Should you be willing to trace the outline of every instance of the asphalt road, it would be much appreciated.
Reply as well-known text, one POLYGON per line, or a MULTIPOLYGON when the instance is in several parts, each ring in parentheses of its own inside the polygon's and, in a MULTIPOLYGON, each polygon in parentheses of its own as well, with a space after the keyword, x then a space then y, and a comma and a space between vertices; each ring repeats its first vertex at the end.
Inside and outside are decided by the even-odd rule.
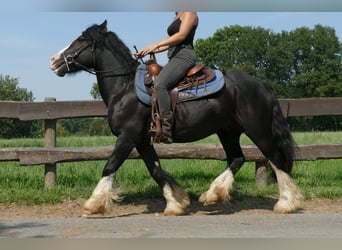
POLYGON ((110 218, 76 218, 12 219, 0 218, 0 238, 59 238, 342 238, 342 213, 323 213, 321 214, 290 214, 284 215, 274 214, 244 215, 221 215, 189 216, 171 217, 148 215, 138 215, 110 218))

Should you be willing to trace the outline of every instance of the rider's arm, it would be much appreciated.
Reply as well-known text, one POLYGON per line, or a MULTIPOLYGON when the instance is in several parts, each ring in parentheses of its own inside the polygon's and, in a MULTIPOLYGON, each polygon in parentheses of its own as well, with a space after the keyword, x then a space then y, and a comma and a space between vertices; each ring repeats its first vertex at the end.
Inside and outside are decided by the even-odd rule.
POLYGON ((153 44, 147 46, 147 47, 135 54, 136 57, 143 56, 144 56, 150 53, 156 53, 164 51, 170 47, 171 46, 176 45, 186 39, 187 36, 190 32, 193 26, 196 25, 197 21, 197 15, 193 12, 184 12, 184 13, 181 18, 181 24, 178 32, 170 36, 165 39, 153 44))

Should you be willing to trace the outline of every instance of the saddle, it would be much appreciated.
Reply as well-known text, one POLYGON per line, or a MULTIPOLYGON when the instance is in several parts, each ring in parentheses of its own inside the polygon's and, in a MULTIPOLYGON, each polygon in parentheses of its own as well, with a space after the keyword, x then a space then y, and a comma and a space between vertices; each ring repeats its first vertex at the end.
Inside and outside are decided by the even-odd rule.
MULTIPOLYGON (((181 81, 176 84, 174 88, 170 91, 171 103, 173 111, 175 111, 175 106, 177 102, 178 96, 178 92, 183 90, 197 88, 202 85, 204 85, 214 79, 216 75, 215 71, 211 69, 206 69, 204 64, 197 64, 189 70, 181 81)), ((154 93, 154 81, 155 77, 159 75, 160 71, 162 70, 162 66, 157 63, 154 54, 151 54, 150 60, 146 61, 145 64, 147 67, 147 72, 144 78, 144 85, 148 93, 152 96, 154 93)))
MULTIPOLYGON (((154 54, 151 54, 149 60, 145 62, 147 72, 144 77, 144 85, 147 92, 151 95, 152 99, 151 103, 152 107, 152 116, 150 128, 152 135, 151 141, 159 143, 161 135, 161 130, 160 113, 158 107, 157 97, 154 88, 154 81, 156 76, 158 76, 162 68, 157 62, 154 54)), ((183 90, 197 88, 202 85, 204 85, 208 82, 212 81, 216 75, 215 71, 210 69, 206 69, 204 64, 198 64, 188 71, 184 77, 170 92, 171 106, 174 113, 178 99, 178 92, 183 90)))

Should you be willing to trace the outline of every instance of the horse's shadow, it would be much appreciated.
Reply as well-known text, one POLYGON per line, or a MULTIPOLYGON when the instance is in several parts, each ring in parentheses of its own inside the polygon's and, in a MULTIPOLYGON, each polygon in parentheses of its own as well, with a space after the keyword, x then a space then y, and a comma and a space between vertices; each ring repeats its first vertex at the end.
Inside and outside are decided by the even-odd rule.
POLYGON ((254 212, 258 211, 268 211, 272 212, 274 206, 277 201, 276 199, 270 198, 248 197, 244 197, 246 198, 236 199, 229 202, 204 206, 203 204, 196 200, 192 201, 192 203, 188 210, 188 214, 198 214, 215 215, 232 214, 245 211, 249 211, 253 210, 254 212))
MULTIPOLYGON (((273 213, 273 208, 278 199, 272 198, 250 197, 245 197, 243 198, 236 199, 227 203, 223 203, 210 205, 205 206, 197 200, 191 199, 190 205, 187 209, 185 215, 220 215, 233 214, 241 212, 252 213, 273 213)), ((146 210, 142 214, 162 214, 166 204, 162 199, 148 199, 135 203, 137 204, 146 206, 146 210)))

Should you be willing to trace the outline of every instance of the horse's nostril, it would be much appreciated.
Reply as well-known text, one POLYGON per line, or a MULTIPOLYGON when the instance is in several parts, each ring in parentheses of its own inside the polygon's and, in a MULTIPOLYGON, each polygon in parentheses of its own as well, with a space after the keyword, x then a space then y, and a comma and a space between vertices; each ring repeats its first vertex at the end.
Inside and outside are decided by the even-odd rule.
POLYGON ((55 54, 51 56, 50 59, 51 62, 54 62, 59 59, 60 55, 59 54, 55 54))

